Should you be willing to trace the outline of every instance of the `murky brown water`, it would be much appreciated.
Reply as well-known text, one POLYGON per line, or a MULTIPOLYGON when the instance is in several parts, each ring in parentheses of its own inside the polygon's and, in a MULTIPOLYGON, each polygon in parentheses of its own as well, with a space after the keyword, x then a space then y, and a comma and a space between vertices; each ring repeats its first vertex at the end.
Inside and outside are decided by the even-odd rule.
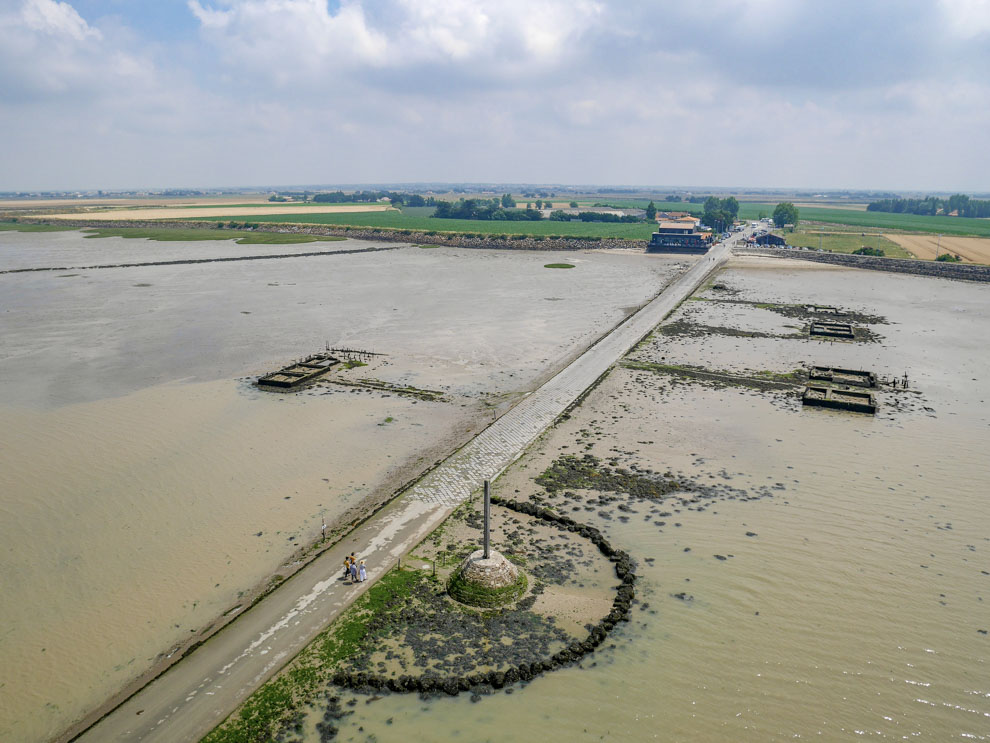
MULTIPOLYGON (((409 248, 381 253, 268 261, 1 275, 0 283, 0 546, 4 596, 0 611, 0 740, 45 741, 149 666, 155 657, 236 603, 239 595, 279 569, 298 543, 315 539, 323 515, 329 522, 370 494, 390 488, 402 473, 428 464, 488 414, 482 404, 513 396, 574 354, 659 290, 678 262, 651 256, 587 252, 567 256, 578 268, 563 272, 542 268, 560 255, 409 248), (297 395, 262 394, 247 379, 323 346, 326 341, 389 353, 376 365, 349 373, 445 391, 451 401, 441 404, 332 387, 297 395)), ((50 258, 77 258, 79 264, 226 254, 241 246, 82 239, 79 233, 19 233, 0 232, 0 266, 43 265, 50 258)), ((247 252, 302 249, 312 246, 244 246, 247 252)))
MULTIPOLYGON (((605 429, 591 452, 659 470, 679 471, 699 481, 724 482, 753 494, 768 485, 773 496, 749 501, 723 500, 670 509, 663 526, 642 502, 628 521, 597 519, 595 513, 573 514, 605 529, 611 541, 637 558, 642 603, 613 641, 581 664, 472 705, 467 696, 429 701, 396 695, 365 705, 363 697, 341 724, 341 741, 600 740, 768 741, 789 739, 984 740, 990 738, 990 515, 986 500, 990 482, 990 399, 988 395, 990 286, 749 260, 722 275, 742 300, 828 303, 886 316, 893 323, 873 328, 885 337, 883 345, 715 336, 673 339, 644 354, 717 369, 790 370, 808 360, 908 375, 924 396, 909 410, 883 409, 877 417, 808 409, 746 389, 638 383, 636 372, 618 370, 588 398, 580 410, 497 483, 498 492, 536 492, 531 479, 561 452, 582 452, 580 431, 595 421, 605 429)), ((792 321, 759 308, 696 307, 689 302, 678 312, 697 313, 695 322, 785 333, 792 321)))

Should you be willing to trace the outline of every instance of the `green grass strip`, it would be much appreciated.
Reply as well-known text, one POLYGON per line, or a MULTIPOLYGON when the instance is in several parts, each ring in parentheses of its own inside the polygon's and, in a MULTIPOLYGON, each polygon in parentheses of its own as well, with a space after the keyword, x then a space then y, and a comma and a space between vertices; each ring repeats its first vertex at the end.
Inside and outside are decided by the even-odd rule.
POLYGON ((342 241, 344 237, 311 235, 305 234, 273 233, 236 230, 195 229, 124 227, 122 228, 91 228, 83 229, 87 238, 99 238, 118 237, 132 239, 140 238, 158 241, 202 241, 235 240, 237 244, 295 244, 322 241, 342 241))
POLYGON ((59 232, 70 231, 79 229, 75 227, 45 224, 32 224, 12 222, 0 222, 0 231, 35 232, 59 232))
POLYGON ((325 630, 292 662, 288 670, 275 676, 252 694, 240 709, 202 739, 201 743, 252 743, 275 740, 278 730, 304 709, 328 683, 336 665, 360 650, 369 636, 367 617, 398 613, 411 595, 413 587, 418 581, 427 579, 421 571, 392 570, 371 587, 340 619, 325 630))

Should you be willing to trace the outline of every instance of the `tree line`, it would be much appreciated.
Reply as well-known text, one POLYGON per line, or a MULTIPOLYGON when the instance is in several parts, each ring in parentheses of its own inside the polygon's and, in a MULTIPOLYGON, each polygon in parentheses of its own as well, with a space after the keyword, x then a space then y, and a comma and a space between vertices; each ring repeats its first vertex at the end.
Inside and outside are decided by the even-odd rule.
POLYGON ((874 201, 868 204, 867 210, 876 212, 895 213, 936 216, 949 216, 954 212, 959 216, 965 217, 980 218, 990 217, 990 200, 984 200, 972 199, 964 194, 954 194, 946 199, 931 196, 927 196, 923 199, 901 198, 891 198, 874 201))
POLYGON ((436 202, 436 209, 432 217, 436 218, 509 221, 537 221, 542 219, 542 212, 531 208, 521 209, 507 209, 502 206, 502 199, 498 198, 488 199, 462 199, 454 202, 440 200, 436 202))

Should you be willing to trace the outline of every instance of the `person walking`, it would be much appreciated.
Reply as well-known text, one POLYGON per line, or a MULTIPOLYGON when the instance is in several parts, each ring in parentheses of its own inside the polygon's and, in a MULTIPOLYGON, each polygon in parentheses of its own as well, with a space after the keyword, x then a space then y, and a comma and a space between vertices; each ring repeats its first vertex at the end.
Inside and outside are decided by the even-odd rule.
POLYGON ((344 573, 343 577, 346 581, 350 574, 350 568, 351 562, 350 557, 345 557, 344 564, 344 573))
POLYGON ((366 561, 362 560, 359 567, 359 581, 364 582, 367 578, 367 572, 365 562, 366 561))
POLYGON ((350 566, 350 572, 351 582, 357 582, 358 578, 358 567, 356 561, 351 561, 350 566))

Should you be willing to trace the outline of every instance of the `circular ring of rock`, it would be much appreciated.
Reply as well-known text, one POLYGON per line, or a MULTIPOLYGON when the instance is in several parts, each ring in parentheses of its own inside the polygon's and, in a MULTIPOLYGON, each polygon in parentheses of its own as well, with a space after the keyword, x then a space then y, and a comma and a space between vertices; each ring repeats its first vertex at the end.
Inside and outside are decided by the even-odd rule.
POLYGON ((599 647, 619 622, 628 621, 635 592, 636 577, 629 554, 613 547, 597 528, 578 523, 568 517, 530 503, 520 503, 492 495, 491 503, 552 524, 563 530, 575 533, 589 540, 614 564, 615 572, 621 583, 616 592, 611 611, 595 625, 584 640, 577 640, 548 658, 534 660, 503 671, 492 671, 456 677, 413 676, 388 677, 360 672, 338 671, 331 680, 335 686, 356 690, 386 690, 397 693, 445 694, 451 696, 479 687, 488 686, 497 689, 522 681, 528 681, 541 674, 574 664, 599 647))

